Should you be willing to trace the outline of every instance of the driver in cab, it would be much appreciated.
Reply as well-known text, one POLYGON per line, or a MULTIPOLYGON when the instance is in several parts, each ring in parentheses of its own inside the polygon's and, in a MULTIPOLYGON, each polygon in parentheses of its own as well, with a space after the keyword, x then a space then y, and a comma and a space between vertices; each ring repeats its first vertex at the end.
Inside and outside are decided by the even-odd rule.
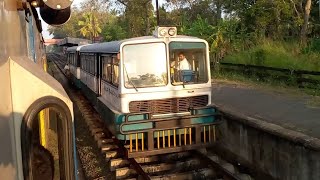
POLYGON ((191 66, 190 64, 183 53, 181 52, 180 51, 178 58, 178 62, 174 61, 171 63, 171 67, 177 70, 191 70, 191 66))
POLYGON ((190 64, 183 53, 181 51, 178 55, 178 61, 173 61, 170 66, 171 66, 171 74, 173 75, 172 77, 175 82, 180 81, 179 78, 179 72, 182 70, 191 70, 191 66, 190 64))

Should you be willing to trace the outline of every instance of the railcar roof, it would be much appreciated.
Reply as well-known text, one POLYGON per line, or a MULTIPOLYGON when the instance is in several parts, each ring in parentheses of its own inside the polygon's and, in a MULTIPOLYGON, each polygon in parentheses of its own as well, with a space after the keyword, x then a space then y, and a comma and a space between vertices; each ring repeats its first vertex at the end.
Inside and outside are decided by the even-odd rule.
POLYGON ((83 47, 92 45, 90 44, 84 44, 86 45, 75 46, 67 48, 67 52, 74 52, 82 48, 83 47))
MULTIPOLYGON (((127 42, 133 41, 148 40, 148 41, 153 39, 154 40, 158 40, 162 38, 157 38, 153 36, 144 36, 142 37, 137 37, 123 40, 119 41, 115 41, 100 43, 93 44, 85 47, 81 48, 80 52, 89 53, 117 53, 120 51, 120 47, 122 43, 127 42)), ((185 36, 183 35, 179 35, 174 38, 176 38, 185 39, 183 38, 194 39, 200 39, 196 37, 185 36)))
POLYGON ((67 48, 67 52, 73 52, 77 50, 78 46, 74 46, 67 48))

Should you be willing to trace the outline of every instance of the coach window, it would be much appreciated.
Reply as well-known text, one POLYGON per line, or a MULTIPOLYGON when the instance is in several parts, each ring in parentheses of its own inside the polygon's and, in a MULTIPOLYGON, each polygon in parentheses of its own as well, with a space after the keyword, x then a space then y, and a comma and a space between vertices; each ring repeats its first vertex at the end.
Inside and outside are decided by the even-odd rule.
POLYGON ((85 56, 85 60, 86 66, 85 64, 85 69, 89 74, 90 70, 89 72, 90 66, 90 59, 88 55, 85 56))
POLYGON ((110 56, 104 56, 102 57, 103 61, 103 76, 102 78, 106 81, 110 83, 112 82, 112 61, 110 56))
POLYGON ((71 54, 73 53, 69 54, 69 60, 70 64, 74 65, 73 54, 71 54))
POLYGON ((95 69, 94 56, 90 56, 91 65, 91 69, 90 70, 92 74, 95 74, 95 69))
POLYGON ((70 58, 71 54, 68 54, 68 63, 70 64, 71 63, 71 59, 70 58))
POLYGON ((82 68, 85 72, 86 68, 86 64, 85 55, 82 55, 81 59, 82 63, 82 68))
POLYGON ((119 84, 119 61, 116 56, 113 56, 112 59, 113 68, 112 69, 112 76, 113 74, 112 79, 112 83, 116 86, 120 85, 119 84))
POLYGON ((82 57, 83 57, 80 53, 80 68, 83 69, 83 62, 82 57))
POLYGON ((71 59, 72 57, 73 65, 77 66, 76 65, 76 62, 75 55, 73 52, 71 59))
POLYGON ((85 64, 86 62, 85 69, 88 73, 89 71, 89 62, 88 55, 86 55, 85 58, 85 64))
POLYGON ((91 73, 90 72, 90 58, 87 54, 86 56, 86 61, 87 65, 86 69, 87 67, 87 72, 91 73))
POLYGON ((89 55, 88 58, 89 62, 88 60, 89 64, 89 71, 91 74, 95 74, 94 68, 95 66, 94 59, 94 55, 89 55))
POLYGON ((80 56, 80 60, 81 64, 80 62, 81 69, 85 70, 84 69, 84 62, 85 64, 84 59, 84 55, 82 53, 80 56))
POLYGON ((87 55, 84 55, 84 64, 85 62, 84 66, 84 70, 87 71, 88 71, 88 62, 87 55))
POLYGON ((85 64, 84 68, 87 73, 88 71, 88 56, 86 54, 84 58, 85 64))

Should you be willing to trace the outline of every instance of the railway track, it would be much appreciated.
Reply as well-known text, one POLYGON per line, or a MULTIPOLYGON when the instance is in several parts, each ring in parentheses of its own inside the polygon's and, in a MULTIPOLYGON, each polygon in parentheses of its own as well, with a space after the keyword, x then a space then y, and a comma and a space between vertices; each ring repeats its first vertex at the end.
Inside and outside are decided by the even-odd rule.
MULTIPOLYGON (((79 109, 84 120, 92 136, 104 158, 110 172, 116 179, 151 179, 155 180, 172 179, 215 179, 238 180, 248 180, 253 178, 247 174, 241 172, 233 165, 229 163, 222 158, 213 153, 208 152, 204 149, 192 151, 188 151, 168 154, 151 156, 146 157, 132 158, 127 159, 124 155, 127 147, 124 147, 105 127, 101 118, 94 108, 86 98, 78 92, 72 91, 68 91, 70 97, 79 109)), ((57 54, 48 54, 48 59, 54 62, 57 68, 64 74, 63 69, 65 65, 65 62, 61 56, 57 54)), ((99 179, 106 179, 106 177, 100 177, 99 179)))

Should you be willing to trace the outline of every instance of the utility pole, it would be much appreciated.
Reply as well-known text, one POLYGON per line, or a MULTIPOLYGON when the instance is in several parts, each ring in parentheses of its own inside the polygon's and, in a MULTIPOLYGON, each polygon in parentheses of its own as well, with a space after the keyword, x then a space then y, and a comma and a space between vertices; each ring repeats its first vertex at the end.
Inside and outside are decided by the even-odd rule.
MULTIPOLYGON (((157 19, 157 26, 159 26, 159 9, 158 0, 156 0, 156 5, 157 19)), ((320 0, 319 0, 319 1, 320 1, 320 0)))

